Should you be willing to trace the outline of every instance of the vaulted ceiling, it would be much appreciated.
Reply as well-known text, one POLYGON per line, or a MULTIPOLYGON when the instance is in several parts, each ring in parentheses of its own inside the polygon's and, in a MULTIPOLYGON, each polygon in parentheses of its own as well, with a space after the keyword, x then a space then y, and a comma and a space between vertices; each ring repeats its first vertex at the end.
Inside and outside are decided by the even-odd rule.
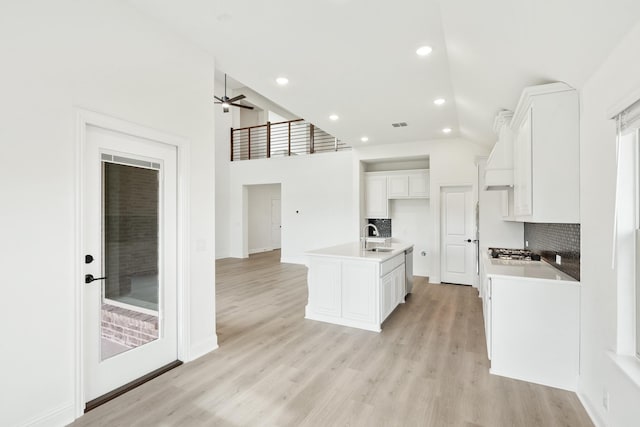
POLYGON ((175 31, 214 55, 217 67, 278 104, 349 143, 358 145, 362 136, 370 138, 367 144, 430 140, 458 136, 490 147, 495 141, 492 127, 494 115, 502 109, 514 109, 523 87, 554 81, 564 81, 579 89, 617 43, 639 21, 640 2, 636 0, 410 0, 392 2, 377 0, 275 0, 269 1, 225 0, 128 0, 138 9, 169 26, 175 31), (432 54, 422 57, 416 55, 416 49, 424 44, 433 48, 432 54), (279 86, 274 80, 281 76, 289 78, 289 85, 279 86), (396 128, 390 125, 397 122, 406 122, 409 126, 396 128), (432 102, 442 97, 447 101, 439 107, 432 102), (329 119, 331 113, 340 116, 335 122, 329 119), (447 127, 453 130, 447 135, 441 131, 447 127))

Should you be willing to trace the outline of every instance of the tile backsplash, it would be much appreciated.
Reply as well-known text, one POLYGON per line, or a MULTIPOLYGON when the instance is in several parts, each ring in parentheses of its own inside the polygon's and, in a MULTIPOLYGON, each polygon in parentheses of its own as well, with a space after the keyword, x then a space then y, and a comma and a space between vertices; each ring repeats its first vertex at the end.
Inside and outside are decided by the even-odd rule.
MULTIPOLYGON (((391 219, 368 219, 368 223, 376 226, 379 232, 379 237, 392 237, 391 219)), ((373 230, 370 226, 368 229, 368 236, 373 238, 373 230)))
POLYGON ((524 232, 525 248, 529 249, 536 253, 540 254, 543 259, 562 271, 566 273, 577 280, 580 280, 580 224, 559 224, 537 223, 525 223, 524 228, 524 232), (556 254, 561 255, 561 265, 556 264, 556 254), (528 247, 525 245, 528 241, 528 247))

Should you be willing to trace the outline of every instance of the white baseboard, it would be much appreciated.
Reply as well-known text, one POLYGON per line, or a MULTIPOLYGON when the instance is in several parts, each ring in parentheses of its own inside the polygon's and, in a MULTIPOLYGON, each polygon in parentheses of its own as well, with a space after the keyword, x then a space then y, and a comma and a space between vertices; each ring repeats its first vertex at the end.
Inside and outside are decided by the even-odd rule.
POLYGON ((73 403, 69 402, 51 410, 44 414, 34 417, 23 424, 20 424, 26 427, 37 427, 56 426, 67 425, 74 421, 75 418, 74 407, 73 403))
POLYGON ((278 248, 269 247, 265 247, 263 248, 259 248, 249 249, 249 253, 250 255, 253 254, 271 251, 272 251, 278 248))
POLYGON ((191 345, 189 353, 189 358, 186 362, 191 362, 218 348, 217 334, 212 336, 194 345, 191 345))
POLYGON ((490 368, 490 374, 532 383, 541 385, 560 389, 576 393, 577 387, 577 376, 575 381, 569 381, 565 382, 559 381, 556 382, 552 381, 541 380, 538 378, 530 377, 519 375, 514 375, 510 373, 502 372, 493 368, 490 368))
POLYGON ((582 393, 577 393, 578 398, 585 409, 587 413, 596 427, 605 427, 607 426, 600 414, 596 409, 596 408, 588 397, 582 393))

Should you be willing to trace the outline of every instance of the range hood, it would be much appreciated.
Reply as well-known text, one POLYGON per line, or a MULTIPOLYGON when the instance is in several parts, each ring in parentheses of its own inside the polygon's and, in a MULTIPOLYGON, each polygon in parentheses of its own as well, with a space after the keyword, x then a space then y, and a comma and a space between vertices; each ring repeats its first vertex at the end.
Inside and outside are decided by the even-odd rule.
POLYGON ((495 191, 508 189, 513 187, 514 182, 513 171, 513 135, 509 125, 514 112, 504 110, 498 113, 494 121, 494 130, 498 135, 498 139, 487 161, 485 172, 484 190, 495 191))

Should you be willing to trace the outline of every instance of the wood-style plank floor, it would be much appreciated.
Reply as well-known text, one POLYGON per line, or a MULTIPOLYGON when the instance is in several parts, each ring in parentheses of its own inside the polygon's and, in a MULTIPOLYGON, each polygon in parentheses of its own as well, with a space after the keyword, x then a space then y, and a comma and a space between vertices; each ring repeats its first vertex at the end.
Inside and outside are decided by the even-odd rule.
POLYGON ((416 278, 413 295, 389 317, 380 334, 303 319, 307 296, 305 266, 279 263, 279 251, 253 255, 248 260, 226 259, 217 262, 217 320, 219 349, 191 363, 179 367, 83 416, 73 425, 136 426, 366 426, 593 426, 574 393, 489 374, 480 301, 474 288, 461 286, 431 284, 424 278, 416 278))

